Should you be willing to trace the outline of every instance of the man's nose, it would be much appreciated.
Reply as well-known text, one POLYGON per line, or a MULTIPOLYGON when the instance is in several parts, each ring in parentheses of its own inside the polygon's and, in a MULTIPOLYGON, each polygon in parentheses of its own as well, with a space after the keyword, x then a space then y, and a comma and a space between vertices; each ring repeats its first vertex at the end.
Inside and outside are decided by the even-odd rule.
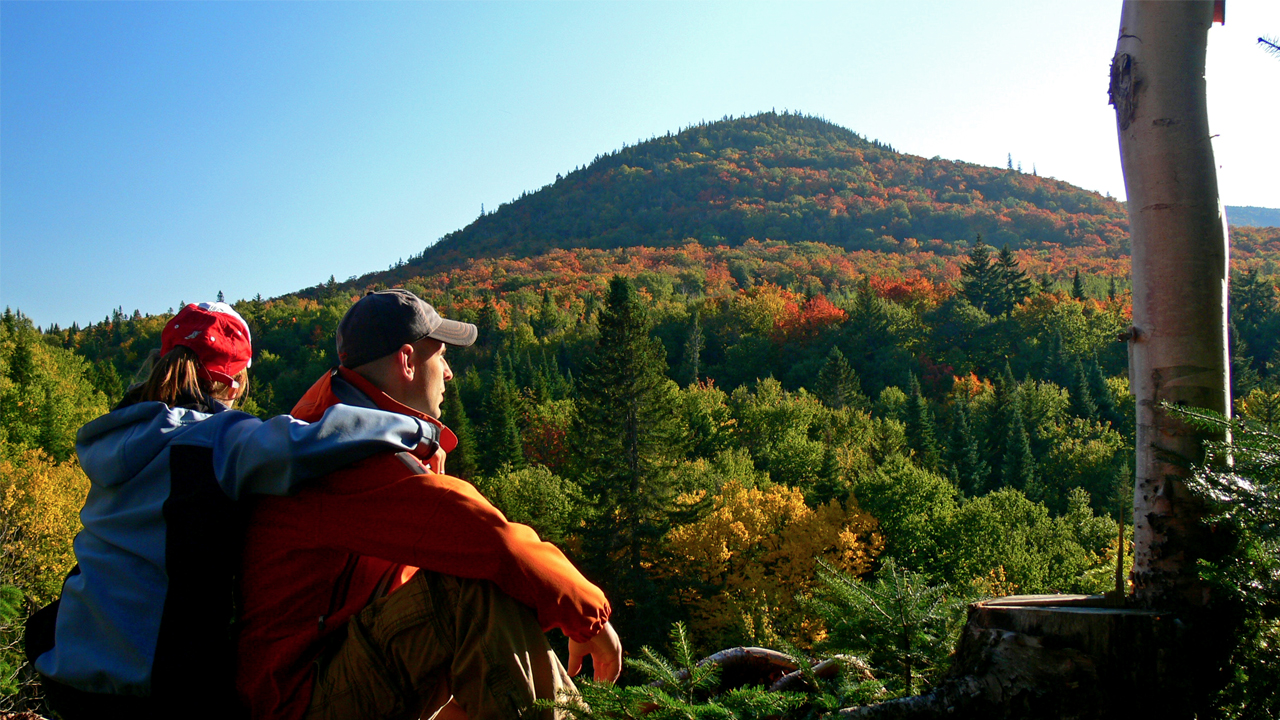
POLYGON ((446 360, 444 363, 444 379, 447 381, 452 380, 454 376, 452 372, 451 367, 446 360))

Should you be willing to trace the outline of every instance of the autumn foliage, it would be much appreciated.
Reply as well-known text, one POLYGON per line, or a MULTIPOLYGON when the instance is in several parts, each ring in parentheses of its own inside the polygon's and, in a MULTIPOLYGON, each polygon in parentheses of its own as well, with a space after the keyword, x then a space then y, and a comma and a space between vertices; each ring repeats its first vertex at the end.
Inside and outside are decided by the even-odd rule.
POLYGON ((79 514, 90 484, 75 458, 61 463, 55 461, 39 448, 27 448, 0 459, 0 555, 0 580, 24 589, 34 604, 49 603, 59 595, 67 570, 74 564, 72 540, 81 527, 79 514))
MULTIPOLYGON (((815 507, 806 504, 802 491, 777 484, 762 490, 730 481, 714 499, 711 510, 698 521, 675 528, 668 535, 669 558, 661 573, 682 579, 681 604, 687 607, 696 633, 710 646, 745 637, 757 644, 776 643, 778 638, 809 643, 820 639, 825 629, 801 612, 796 597, 812 594, 819 560, 856 575, 865 572, 884 545, 875 520, 852 504, 846 509, 837 500, 815 507)), ((688 497, 687 504, 701 498, 688 497)))

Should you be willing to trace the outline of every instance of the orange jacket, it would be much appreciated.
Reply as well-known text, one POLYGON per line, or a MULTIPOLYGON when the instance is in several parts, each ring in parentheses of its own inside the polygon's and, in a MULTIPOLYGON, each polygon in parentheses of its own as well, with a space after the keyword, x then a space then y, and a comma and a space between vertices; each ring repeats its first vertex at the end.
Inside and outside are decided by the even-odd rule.
MULTIPOLYGON (((237 689, 255 718, 300 719, 309 704, 316 660, 328 636, 372 599, 403 584, 420 568, 456 576, 490 580, 512 597, 535 610, 544 630, 558 628, 577 641, 586 641, 599 632, 610 616, 610 607, 601 590, 584 578, 555 545, 541 541, 530 527, 510 522, 468 482, 442 474, 420 474, 395 454, 385 454, 342 468, 290 497, 263 497, 255 501, 247 531, 242 580, 243 607, 239 639, 237 689)), ((335 382, 347 400, 353 387, 382 409, 425 419, 441 427, 441 448, 447 452, 457 444, 452 432, 436 421, 393 400, 358 375, 341 367, 315 382, 291 413, 301 420, 320 416, 327 407, 339 403, 335 382)), ((442 469, 439 455, 428 462, 436 470, 442 469)))

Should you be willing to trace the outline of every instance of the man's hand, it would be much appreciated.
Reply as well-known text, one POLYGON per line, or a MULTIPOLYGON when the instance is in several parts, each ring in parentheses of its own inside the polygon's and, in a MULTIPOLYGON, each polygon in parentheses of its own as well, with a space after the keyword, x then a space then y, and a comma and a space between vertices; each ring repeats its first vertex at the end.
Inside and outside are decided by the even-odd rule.
POLYGON ((446 452, 434 442, 423 442, 418 445, 411 453, 436 474, 445 474, 445 466, 446 452))
POLYGON ((620 676, 622 665, 622 649, 618 635, 610 623, 606 622, 602 630, 595 636, 583 644, 569 639, 569 662, 567 670, 571 677, 576 676, 581 671, 583 658, 588 654, 592 657, 595 681, 612 683, 620 676))
POLYGON ((445 464, 446 454, 444 450, 438 448, 432 457, 426 461, 426 465, 430 468, 437 474, 445 474, 445 464))

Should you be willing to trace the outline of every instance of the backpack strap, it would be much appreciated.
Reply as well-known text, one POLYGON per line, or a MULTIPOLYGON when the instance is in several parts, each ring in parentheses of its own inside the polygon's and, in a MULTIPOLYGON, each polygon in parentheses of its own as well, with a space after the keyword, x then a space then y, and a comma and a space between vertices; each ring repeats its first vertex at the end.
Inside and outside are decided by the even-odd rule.
POLYGON ((415 474, 432 474, 433 472, 429 467, 420 461, 418 457, 408 452, 403 451, 396 454, 402 463, 415 474))
MULTIPOLYGON (((29 663, 33 665, 38 657, 53 648, 55 643, 55 629, 60 599, 54 601, 37 611, 26 620, 24 636, 24 652, 29 663)), ((71 574, 78 574, 78 564, 71 574)))

